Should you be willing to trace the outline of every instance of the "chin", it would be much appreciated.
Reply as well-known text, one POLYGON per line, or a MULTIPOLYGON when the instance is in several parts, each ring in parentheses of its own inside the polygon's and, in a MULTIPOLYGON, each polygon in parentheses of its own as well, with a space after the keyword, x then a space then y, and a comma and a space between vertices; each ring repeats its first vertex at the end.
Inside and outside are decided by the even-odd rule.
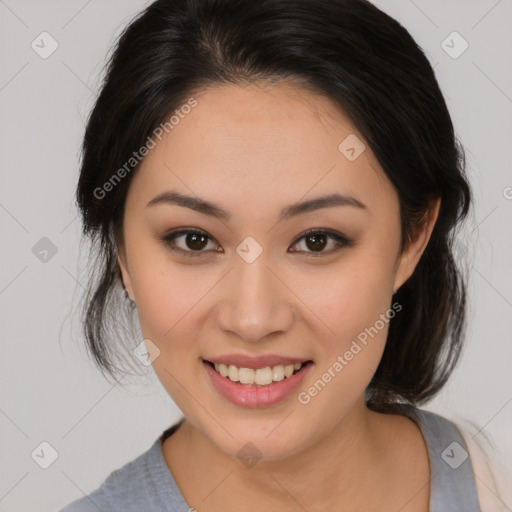
POLYGON ((203 432, 216 447, 228 456, 238 459, 247 466, 253 465, 257 462, 284 460, 301 452, 307 446, 314 443, 313 438, 308 442, 310 431, 314 432, 318 430, 313 426, 309 429, 305 427, 304 423, 299 427, 296 420, 292 420, 293 413, 289 419, 282 420, 287 416, 283 414, 277 418, 246 419, 238 421, 234 420, 223 422, 222 426, 209 424, 203 432))

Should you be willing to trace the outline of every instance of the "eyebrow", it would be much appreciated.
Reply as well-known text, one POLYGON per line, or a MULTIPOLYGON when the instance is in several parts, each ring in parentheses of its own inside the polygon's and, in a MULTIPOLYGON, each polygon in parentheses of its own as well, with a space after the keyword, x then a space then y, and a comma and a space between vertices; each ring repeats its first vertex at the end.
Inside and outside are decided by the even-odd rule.
MULTIPOLYGON (((368 210, 366 206, 356 198, 350 196, 333 193, 335 194, 325 195, 284 207, 280 212, 279 221, 285 220, 295 216, 325 208, 337 206, 349 206, 364 210, 368 210)), ((211 202, 195 197, 181 194, 174 191, 167 191, 158 195, 148 202, 146 207, 164 204, 176 205, 188 208, 203 214, 228 221, 232 218, 232 214, 211 202)))

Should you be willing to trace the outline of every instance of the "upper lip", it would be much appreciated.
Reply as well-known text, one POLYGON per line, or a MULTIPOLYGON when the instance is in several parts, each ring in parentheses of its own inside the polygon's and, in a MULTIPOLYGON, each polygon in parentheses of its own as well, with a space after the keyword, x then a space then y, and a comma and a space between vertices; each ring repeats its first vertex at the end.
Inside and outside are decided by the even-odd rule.
POLYGON ((284 365, 309 362, 309 359, 289 356, 285 356, 270 354, 258 356, 251 356, 240 354, 228 354, 214 357, 204 360, 217 364, 233 365, 239 367, 255 369, 271 367, 278 365, 284 365))

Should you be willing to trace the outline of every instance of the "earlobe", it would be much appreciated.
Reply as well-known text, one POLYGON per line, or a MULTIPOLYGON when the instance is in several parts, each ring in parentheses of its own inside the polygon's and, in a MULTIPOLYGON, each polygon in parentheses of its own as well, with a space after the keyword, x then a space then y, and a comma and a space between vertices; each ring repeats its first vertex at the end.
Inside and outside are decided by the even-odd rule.
POLYGON ((411 240, 409 240, 406 247, 399 257, 399 262, 397 268, 393 290, 398 290, 402 285, 413 273, 419 261, 427 246, 439 214, 441 199, 440 197, 436 197, 430 200, 428 209, 421 225, 417 227, 411 240))
POLYGON ((124 289, 128 293, 129 297, 133 297, 133 293, 132 289, 131 282, 128 271, 126 267, 125 261, 126 259, 125 254, 122 248, 117 248, 116 250, 118 266, 119 266, 122 284, 124 289))

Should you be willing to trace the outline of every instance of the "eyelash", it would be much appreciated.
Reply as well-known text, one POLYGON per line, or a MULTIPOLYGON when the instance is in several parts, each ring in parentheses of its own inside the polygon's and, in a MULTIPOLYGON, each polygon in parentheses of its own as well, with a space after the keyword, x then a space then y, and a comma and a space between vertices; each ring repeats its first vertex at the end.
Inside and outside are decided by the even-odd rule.
MULTIPOLYGON (((344 247, 351 247, 353 244, 353 240, 350 240, 337 232, 320 228, 314 228, 305 232, 296 239, 292 245, 293 246, 297 245, 302 239, 312 234, 322 234, 336 241, 340 246, 330 251, 312 252, 304 251, 291 251, 294 252, 304 252, 311 255, 313 257, 319 257, 334 253, 344 247)), ((204 236, 212 241, 214 240, 203 231, 195 229, 181 229, 176 231, 171 232, 161 239, 165 246, 173 251, 178 252, 187 257, 198 257, 208 251, 202 250, 195 251, 191 250, 186 250, 173 246, 172 243, 177 237, 189 234, 195 234, 204 236)))

